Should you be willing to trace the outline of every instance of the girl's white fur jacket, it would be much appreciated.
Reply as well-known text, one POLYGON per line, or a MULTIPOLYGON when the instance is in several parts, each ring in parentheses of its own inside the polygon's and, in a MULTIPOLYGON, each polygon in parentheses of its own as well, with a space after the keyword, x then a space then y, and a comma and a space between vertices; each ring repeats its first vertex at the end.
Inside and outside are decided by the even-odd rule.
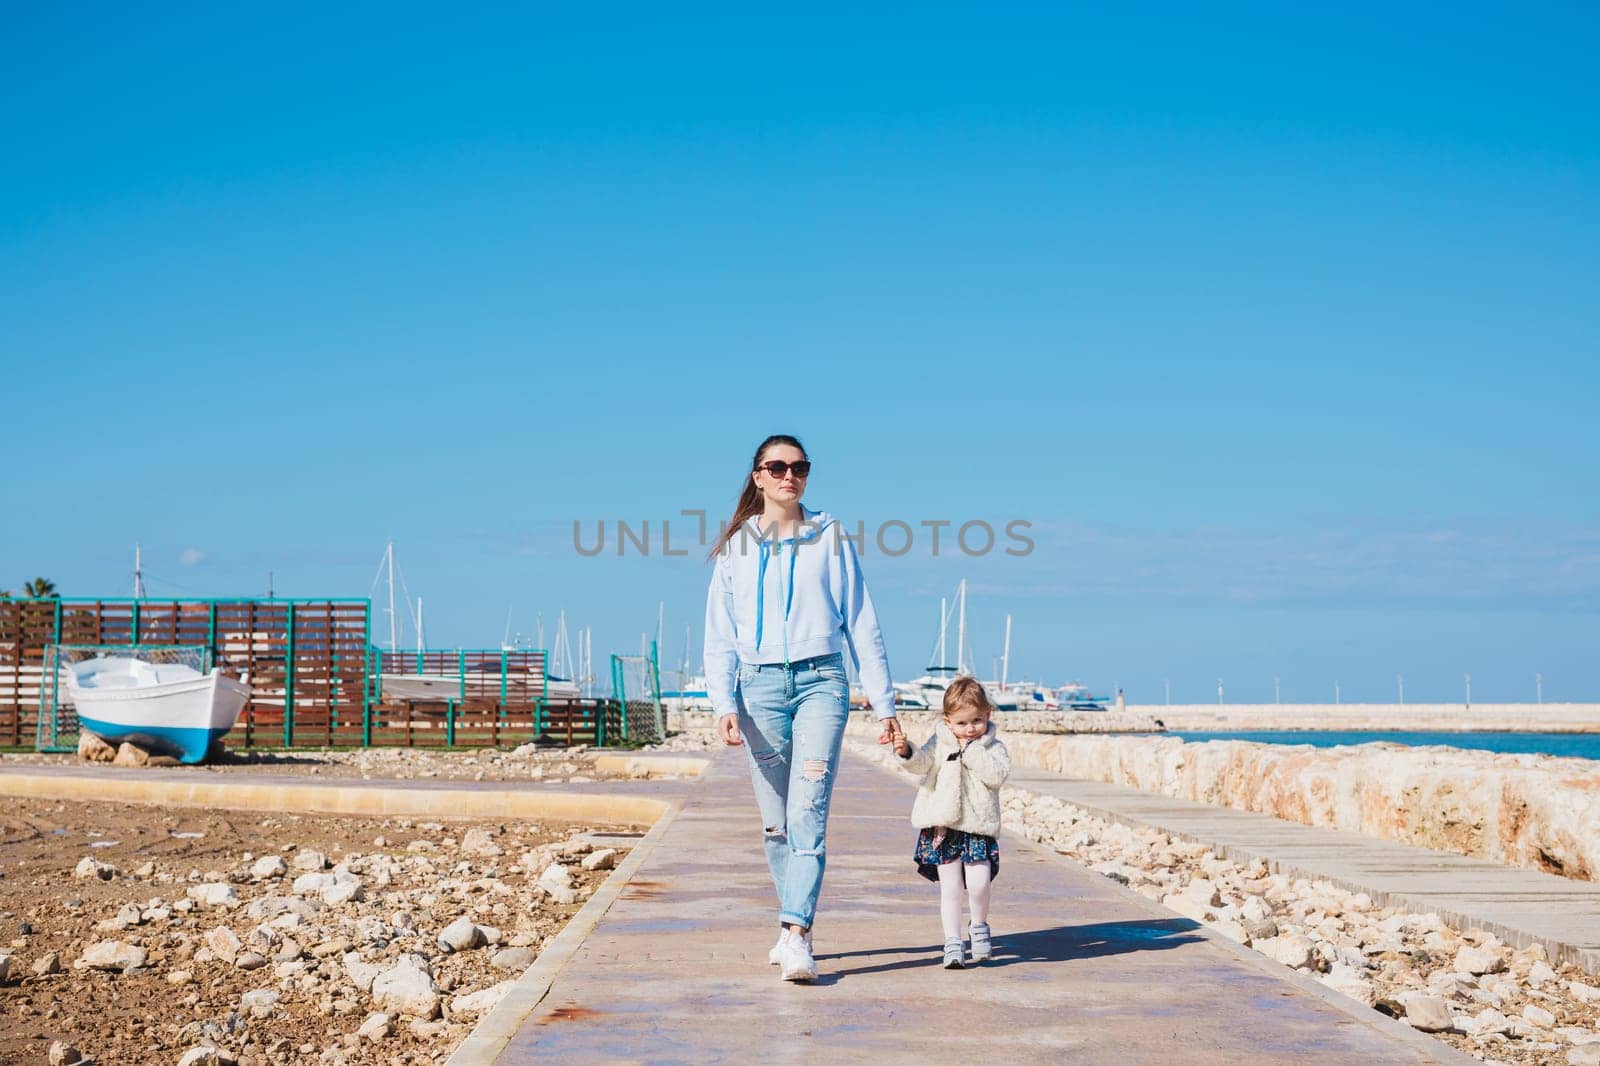
POLYGON ((936 723, 933 734, 901 762, 906 770, 924 775, 912 811, 912 823, 919 828, 943 827, 996 838, 1000 833, 999 789, 1010 773, 1009 753, 998 737, 997 725, 991 719, 985 733, 964 750, 944 721, 936 723))

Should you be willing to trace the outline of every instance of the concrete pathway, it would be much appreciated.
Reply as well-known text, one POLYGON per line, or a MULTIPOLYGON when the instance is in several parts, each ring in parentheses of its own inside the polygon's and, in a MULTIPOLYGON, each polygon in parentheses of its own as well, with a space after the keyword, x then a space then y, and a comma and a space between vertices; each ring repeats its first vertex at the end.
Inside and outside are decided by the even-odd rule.
POLYGON ((1327 880, 1353 891, 1365 891, 1381 904, 1437 913, 1458 929, 1485 928, 1517 948, 1543 942, 1553 957, 1600 973, 1600 885, 1327 828, 1308 826, 1270 816, 1141 792, 1124 786, 1068 779, 1045 771, 1015 769, 1008 784, 1060 798, 1106 818, 1128 824, 1158 827, 1176 836, 1204 843, 1233 860, 1263 859, 1275 872, 1327 880))
POLYGON ((1171 914, 1109 880, 1018 839, 1006 837, 992 918, 999 957, 980 969, 945 972, 936 961, 941 940, 935 887, 917 876, 911 861, 910 784, 849 756, 842 768, 830 825, 829 865, 815 939, 822 979, 811 987, 785 984, 765 958, 776 933, 776 902, 759 848, 760 831, 742 750, 718 754, 705 778, 686 792, 683 805, 495 1061, 504 1066, 549 1062, 916 1062, 981 1061, 1114 1063, 1118 1066, 1226 1063, 1418 1063, 1471 1061, 1442 1044, 1171 914))

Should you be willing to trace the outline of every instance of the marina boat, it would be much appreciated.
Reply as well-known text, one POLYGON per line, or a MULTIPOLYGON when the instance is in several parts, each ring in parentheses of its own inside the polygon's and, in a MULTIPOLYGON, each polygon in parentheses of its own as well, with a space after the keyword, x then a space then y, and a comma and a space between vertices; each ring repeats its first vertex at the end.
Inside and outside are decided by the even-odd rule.
POLYGON ((81 729, 115 745, 127 741, 153 752, 175 756, 182 762, 191 764, 203 761, 212 744, 232 729, 252 692, 246 683, 222 675, 217 668, 205 674, 187 665, 150 663, 126 657, 97 657, 70 665, 63 673, 70 701, 74 704, 81 729))

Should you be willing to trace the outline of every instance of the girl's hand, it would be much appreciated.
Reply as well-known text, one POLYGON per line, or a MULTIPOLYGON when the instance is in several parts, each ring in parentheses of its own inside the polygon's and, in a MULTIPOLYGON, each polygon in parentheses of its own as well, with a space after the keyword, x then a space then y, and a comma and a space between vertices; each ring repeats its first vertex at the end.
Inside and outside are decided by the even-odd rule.
POLYGON ((736 714, 727 714, 718 718, 716 725, 716 733, 726 746, 741 746, 742 742, 736 714))
POLYGON ((883 729, 878 739, 879 745, 890 744, 895 745, 895 750, 899 751, 899 746, 904 740, 904 735, 896 717, 889 717, 882 720, 881 724, 883 729))
POLYGON ((912 748, 909 742, 905 736, 902 734, 896 737, 894 744, 894 749, 897 755, 901 758, 909 758, 912 753, 912 748))

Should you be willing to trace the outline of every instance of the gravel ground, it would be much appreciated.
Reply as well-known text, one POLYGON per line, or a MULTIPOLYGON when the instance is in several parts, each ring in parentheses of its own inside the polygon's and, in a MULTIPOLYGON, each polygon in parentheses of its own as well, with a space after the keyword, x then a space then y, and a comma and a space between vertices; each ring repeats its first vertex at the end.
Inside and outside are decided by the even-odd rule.
MULTIPOLYGON (((453 750, 412 748, 330 749, 284 751, 259 749, 231 754, 227 761, 182 768, 193 772, 246 776, 253 774, 300 775, 345 779, 428 779, 474 781, 535 781, 551 783, 615 780, 627 776, 595 769, 595 757, 602 749, 549 747, 526 744, 507 750, 490 748, 453 750)), ((78 756, 70 754, 17 753, 0 755, 0 766, 64 766, 80 764, 78 756)), ((677 736, 645 751, 689 752, 705 750, 699 738, 682 739, 677 736)), ((626 750, 610 749, 608 753, 628 754, 626 750)))
MULTIPOLYGON (((637 833, 587 826, 344 818, 161 808, 117 804, 14 800, 0 817, 0 1063, 47 1063, 56 1040, 61 1061, 74 1061, 67 1044, 100 1063, 440 1063, 592 892, 637 833)), ((391 764, 415 773, 529 775, 536 767, 571 781, 583 777, 584 755, 562 751, 558 756, 403 760, 394 764, 353 759, 344 751, 311 763, 271 760, 223 768, 224 772, 290 766, 354 777, 391 764)))

